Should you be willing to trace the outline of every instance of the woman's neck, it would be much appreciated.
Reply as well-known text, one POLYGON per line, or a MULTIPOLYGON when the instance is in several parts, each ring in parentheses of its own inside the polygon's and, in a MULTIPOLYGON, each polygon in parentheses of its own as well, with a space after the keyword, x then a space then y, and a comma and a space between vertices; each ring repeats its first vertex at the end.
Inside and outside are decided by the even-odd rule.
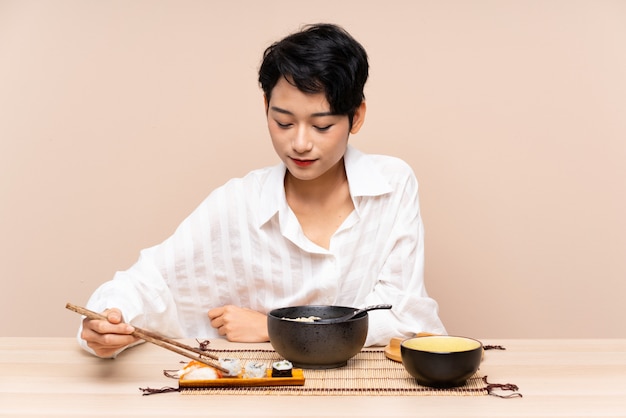
POLYGON ((342 160, 333 168, 320 177, 314 180, 304 181, 296 179, 288 173, 285 178, 285 191, 288 204, 297 218, 304 234, 313 242, 326 249, 330 248, 330 243, 332 236, 354 209, 354 205, 350 195, 348 182, 342 160))

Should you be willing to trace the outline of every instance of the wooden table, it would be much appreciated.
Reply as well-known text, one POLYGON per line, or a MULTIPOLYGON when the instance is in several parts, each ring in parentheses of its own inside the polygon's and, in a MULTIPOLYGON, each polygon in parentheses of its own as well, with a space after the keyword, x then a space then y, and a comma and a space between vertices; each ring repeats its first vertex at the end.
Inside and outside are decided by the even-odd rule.
MULTIPOLYGON (((5 338, 0 338, 0 416, 63 417, 129 416, 138 417, 199 417, 203 416, 264 417, 306 416, 311 417, 526 417, 626 417, 626 339, 580 340, 483 340, 484 344, 503 345, 506 351, 492 350, 486 352, 481 371, 492 382, 517 384, 524 398, 501 399, 493 396, 369 396, 186 396, 176 392, 142 397, 139 387, 176 386, 176 382, 162 375, 162 369, 176 368, 183 357, 150 344, 144 344, 127 351, 114 360, 98 359, 80 350, 74 338, 5 338)), ((210 346, 217 348, 270 348, 269 344, 237 344, 215 339, 210 346)))

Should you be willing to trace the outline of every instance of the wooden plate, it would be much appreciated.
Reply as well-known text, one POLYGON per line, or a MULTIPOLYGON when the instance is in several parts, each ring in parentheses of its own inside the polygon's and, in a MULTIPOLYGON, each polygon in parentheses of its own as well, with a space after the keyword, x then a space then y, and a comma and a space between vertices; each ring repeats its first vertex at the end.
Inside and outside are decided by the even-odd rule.
POLYGON ((386 357, 394 361, 398 362, 402 362, 400 348, 401 342, 406 338, 396 337, 391 339, 389 344, 385 347, 384 352, 386 357))

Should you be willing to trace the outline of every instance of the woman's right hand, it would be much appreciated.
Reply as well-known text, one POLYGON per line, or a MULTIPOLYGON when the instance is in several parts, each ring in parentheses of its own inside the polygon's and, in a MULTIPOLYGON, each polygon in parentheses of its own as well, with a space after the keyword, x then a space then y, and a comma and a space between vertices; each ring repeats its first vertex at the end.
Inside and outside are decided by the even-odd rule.
POLYGON ((134 327, 129 324, 123 322, 122 312, 116 308, 112 308, 104 311, 102 315, 106 316, 108 320, 94 320, 86 318, 83 321, 83 328, 81 333, 81 337, 94 352, 98 357, 112 357, 116 352, 140 339, 131 335, 134 331, 134 327))

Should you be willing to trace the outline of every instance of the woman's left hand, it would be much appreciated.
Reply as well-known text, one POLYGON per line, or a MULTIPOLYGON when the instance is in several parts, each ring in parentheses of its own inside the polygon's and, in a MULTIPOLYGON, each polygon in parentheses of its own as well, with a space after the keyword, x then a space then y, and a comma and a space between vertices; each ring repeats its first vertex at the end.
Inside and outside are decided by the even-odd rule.
POLYGON ((259 312, 253 310, 232 305, 225 305, 225 306, 214 308, 208 311, 208 316, 211 322, 211 326, 218 330, 219 335, 224 336, 230 341, 237 342, 265 342, 269 341, 267 326, 267 316, 259 312))

